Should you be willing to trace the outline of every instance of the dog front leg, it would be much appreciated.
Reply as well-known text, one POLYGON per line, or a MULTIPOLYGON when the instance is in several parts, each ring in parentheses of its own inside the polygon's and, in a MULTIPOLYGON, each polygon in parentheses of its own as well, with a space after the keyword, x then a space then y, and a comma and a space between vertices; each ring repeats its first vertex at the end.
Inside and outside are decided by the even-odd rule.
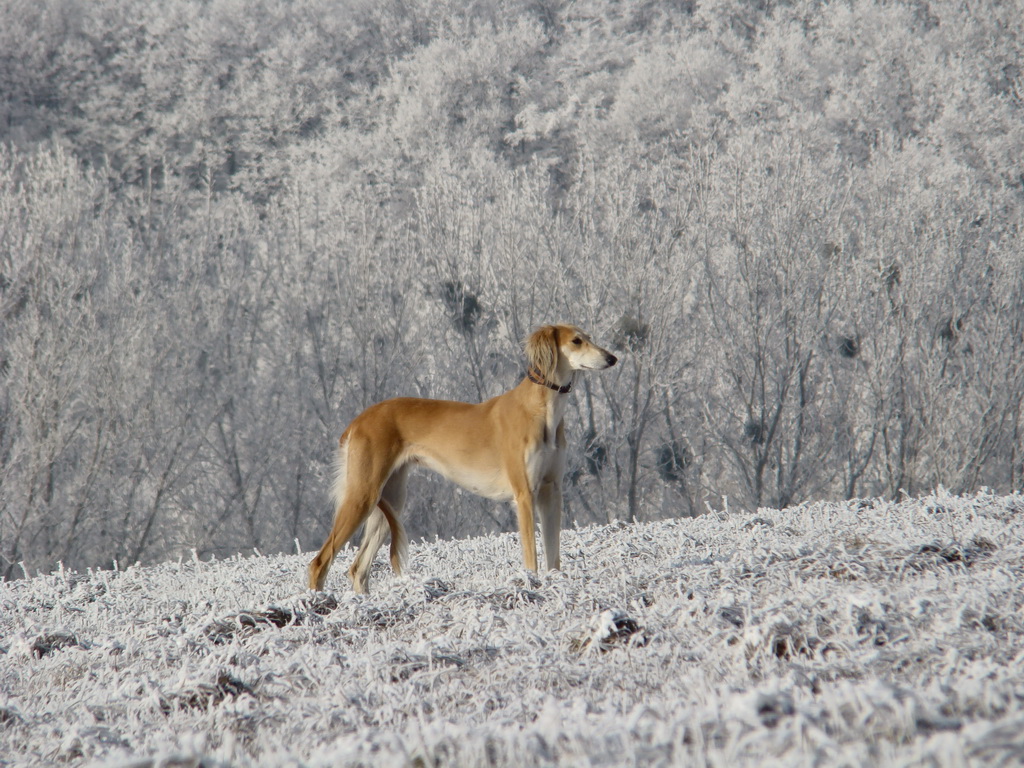
POLYGON ((517 515, 520 532, 524 566, 535 573, 538 569, 537 562, 536 543, 534 527, 533 500, 533 495, 528 486, 515 492, 515 501, 517 509, 517 515))
POLYGON ((546 565, 549 570, 560 570, 560 535, 562 511, 562 494, 560 486, 553 482, 547 482, 542 485, 538 493, 538 501, 537 505, 540 521, 546 565))

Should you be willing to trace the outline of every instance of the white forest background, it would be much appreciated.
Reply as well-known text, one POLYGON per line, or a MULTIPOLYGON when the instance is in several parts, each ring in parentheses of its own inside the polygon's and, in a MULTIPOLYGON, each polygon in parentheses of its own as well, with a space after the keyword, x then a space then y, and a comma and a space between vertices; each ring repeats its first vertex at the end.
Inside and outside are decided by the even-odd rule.
MULTIPOLYGON (((480 400, 510 388, 523 373, 519 342, 536 323, 575 321, 623 355, 619 367, 583 380, 569 406, 571 453, 566 496, 567 525, 694 515, 712 506, 783 508, 803 500, 912 496, 942 485, 954 493, 1020 491, 1024 482, 1024 250, 1024 6, 1019 2, 770 2, 459 1, 11 0, 0 5, 0 576, 173 558, 316 548, 329 522, 326 476, 335 441, 349 419, 373 401, 397 394, 480 400)), ((412 537, 462 536, 515 527, 512 512, 420 475, 408 508, 412 537)))

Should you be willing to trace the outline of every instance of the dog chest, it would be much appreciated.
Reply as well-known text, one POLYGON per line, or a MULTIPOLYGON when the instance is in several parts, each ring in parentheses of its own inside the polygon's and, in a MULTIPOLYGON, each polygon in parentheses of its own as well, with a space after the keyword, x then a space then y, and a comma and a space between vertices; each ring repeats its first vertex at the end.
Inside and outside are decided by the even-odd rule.
POLYGON ((538 440, 532 445, 528 446, 525 453, 524 460, 531 489, 537 489, 541 483, 553 481, 562 463, 562 455, 564 451, 564 437, 560 425, 554 426, 545 423, 542 427, 538 440))

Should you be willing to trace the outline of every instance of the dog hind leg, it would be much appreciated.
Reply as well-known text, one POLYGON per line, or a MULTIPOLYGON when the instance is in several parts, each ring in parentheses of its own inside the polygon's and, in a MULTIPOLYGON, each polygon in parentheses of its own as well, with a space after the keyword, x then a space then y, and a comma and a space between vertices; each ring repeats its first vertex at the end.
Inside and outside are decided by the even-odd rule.
POLYGON ((339 451, 338 466, 344 477, 337 480, 335 486, 337 508, 332 528, 319 552, 310 563, 308 571, 310 589, 322 590, 332 562, 338 551, 346 544, 375 508, 380 497, 382 486, 391 472, 392 462, 373 455, 368 441, 351 434, 342 444, 339 451))
POLYGON ((388 534, 389 528, 388 521, 379 506, 372 510, 366 520, 362 540, 356 555, 349 569, 348 574, 355 592, 363 594, 368 593, 370 569, 374 556, 388 534))
POLYGON ((367 519, 361 545, 349 570, 349 575, 356 593, 365 593, 369 591, 369 575, 373 560, 389 531, 391 535, 390 560, 395 574, 401 574, 401 564, 407 551, 407 538, 399 517, 405 502, 405 483, 408 469, 404 466, 395 470, 384 486, 375 509, 371 512, 367 519))
POLYGON ((408 551, 408 540, 403 526, 401 522, 401 515, 405 505, 406 497, 406 485, 409 468, 408 463, 396 469, 392 474, 382 490, 381 498, 378 506, 387 519, 391 532, 390 560, 394 573, 398 574, 402 573, 402 564, 406 559, 408 551))

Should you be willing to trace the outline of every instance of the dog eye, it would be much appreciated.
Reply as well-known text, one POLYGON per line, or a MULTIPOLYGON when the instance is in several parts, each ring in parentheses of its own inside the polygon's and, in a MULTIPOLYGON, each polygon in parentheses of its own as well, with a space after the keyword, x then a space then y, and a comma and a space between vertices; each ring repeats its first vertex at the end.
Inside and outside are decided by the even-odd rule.
POLYGON ((572 340, 572 344, 579 346, 583 341, 578 337, 577 337, 572 340))

